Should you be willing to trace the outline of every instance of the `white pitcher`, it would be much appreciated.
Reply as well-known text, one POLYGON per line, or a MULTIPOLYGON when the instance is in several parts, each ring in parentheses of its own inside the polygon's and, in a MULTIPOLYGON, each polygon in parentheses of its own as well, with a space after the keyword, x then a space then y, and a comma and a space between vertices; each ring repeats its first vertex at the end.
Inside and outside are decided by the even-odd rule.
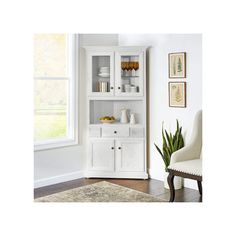
POLYGON ((121 115, 120 122, 123 123, 128 123, 128 120, 127 111, 128 110, 124 109, 122 110, 121 111, 121 115))

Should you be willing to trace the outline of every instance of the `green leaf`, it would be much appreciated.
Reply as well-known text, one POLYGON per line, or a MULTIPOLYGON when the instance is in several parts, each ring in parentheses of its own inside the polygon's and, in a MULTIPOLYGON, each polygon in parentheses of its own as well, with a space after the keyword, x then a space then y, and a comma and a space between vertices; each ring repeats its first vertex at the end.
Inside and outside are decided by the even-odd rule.
POLYGON ((179 124, 178 120, 176 120, 177 126, 177 130, 175 132, 173 139, 173 144, 177 143, 176 142, 179 130, 179 124))
POLYGON ((154 145, 155 145, 163 160, 166 167, 168 166, 168 163, 166 157, 161 151, 159 147, 154 143, 154 145))
POLYGON ((176 122, 177 120, 177 131, 179 131, 179 123, 177 118, 176 122))
POLYGON ((163 154, 158 146, 154 143, 155 146, 158 151, 163 158, 163 154))
POLYGON ((182 127, 180 127, 178 135, 178 139, 177 150, 179 149, 182 135, 181 133, 182 131, 182 127))
POLYGON ((175 146, 177 139, 177 137, 178 131, 176 131, 173 137, 173 145, 175 146))
POLYGON ((175 152, 178 148, 178 145, 179 137, 177 132, 175 139, 174 146, 174 147, 175 152))
POLYGON ((169 136, 170 136, 171 147, 172 145, 172 148, 174 143, 173 142, 173 137, 171 131, 169 136))
POLYGON ((168 141, 169 147, 171 151, 172 153, 173 151, 173 147, 172 140, 168 134, 166 130, 165 129, 165 133, 168 141))
POLYGON ((171 153, 168 149, 167 147, 165 150, 166 156, 167 168, 169 166, 171 157, 171 153))
POLYGON ((163 147, 166 147, 167 146, 167 142, 164 134, 163 125, 162 128, 162 133, 163 143, 163 147))

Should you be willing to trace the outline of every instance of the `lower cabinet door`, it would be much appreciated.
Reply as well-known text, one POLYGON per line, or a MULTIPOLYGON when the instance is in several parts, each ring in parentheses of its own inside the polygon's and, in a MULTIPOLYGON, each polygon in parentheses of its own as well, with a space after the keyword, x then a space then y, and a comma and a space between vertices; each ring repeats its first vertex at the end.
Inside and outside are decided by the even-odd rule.
POLYGON ((144 171, 145 163, 144 142, 143 138, 142 140, 117 140, 116 143, 116 167, 117 171, 124 171, 129 172, 136 171, 144 171))
POLYGON ((90 143, 90 155, 89 153, 90 158, 89 162, 89 167, 91 170, 104 171, 114 171, 115 166, 114 155, 114 150, 115 152, 114 145, 114 140, 91 140, 90 143))

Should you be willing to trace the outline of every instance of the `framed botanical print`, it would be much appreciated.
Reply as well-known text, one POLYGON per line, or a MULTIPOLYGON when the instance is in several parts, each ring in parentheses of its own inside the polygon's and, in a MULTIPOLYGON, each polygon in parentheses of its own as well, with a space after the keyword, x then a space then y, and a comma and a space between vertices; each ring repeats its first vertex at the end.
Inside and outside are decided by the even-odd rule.
POLYGON ((169 59, 168 57, 169 63, 169 78, 186 78, 186 53, 184 52, 180 52, 178 53, 169 53, 169 59))
POLYGON ((186 107, 186 82, 169 82, 169 106, 172 107, 178 107, 182 108, 186 107))

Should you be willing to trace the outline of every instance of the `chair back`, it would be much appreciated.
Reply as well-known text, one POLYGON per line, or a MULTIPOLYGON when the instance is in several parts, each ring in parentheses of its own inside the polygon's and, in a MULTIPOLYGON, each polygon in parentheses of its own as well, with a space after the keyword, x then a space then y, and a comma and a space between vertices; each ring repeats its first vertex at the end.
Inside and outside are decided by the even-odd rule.
POLYGON ((197 158, 201 157, 202 143, 202 110, 200 110, 196 113, 194 121, 192 133, 189 144, 190 145, 192 146, 192 151, 194 154, 194 156, 199 157, 197 158))

